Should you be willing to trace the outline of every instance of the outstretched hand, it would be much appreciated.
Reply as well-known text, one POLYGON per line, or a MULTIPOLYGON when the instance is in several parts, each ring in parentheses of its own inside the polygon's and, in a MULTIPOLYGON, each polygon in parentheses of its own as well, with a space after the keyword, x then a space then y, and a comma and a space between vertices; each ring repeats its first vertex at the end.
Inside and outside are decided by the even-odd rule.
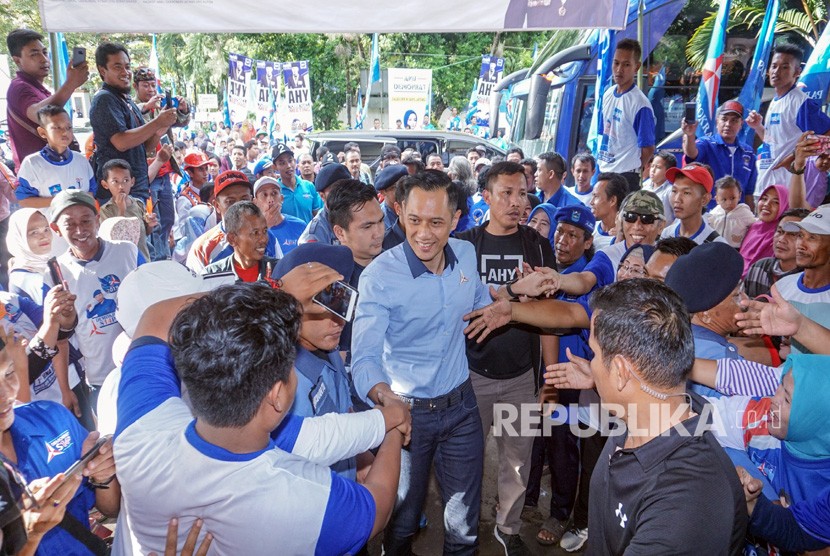
POLYGON ((559 363, 547 366, 547 371, 544 373, 545 383, 555 386, 560 389, 588 389, 593 388, 595 384, 590 367, 590 362, 587 360, 572 354, 569 348, 566 348, 566 353, 570 362, 564 363, 559 363))
POLYGON ((758 335, 765 334, 773 336, 791 336, 797 333, 801 325, 803 317, 795 308, 782 297, 774 286, 771 291, 771 296, 764 296, 768 303, 756 300, 742 301, 741 305, 746 308, 746 312, 736 313, 735 318, 739 326, 747 335, 758 335))
MULTIPOLYGON (((481 343, 494 331, 508 324, 512 318, 512 310, 510 301, 503 299, 499 299, 493 303, 463 316, 463 319, 471 323, 465 328, 464 333, 470 340, 475 339, 477 343, 481 343)), ((495 295, 495 291, 491 286, 491 295, 495 295)))

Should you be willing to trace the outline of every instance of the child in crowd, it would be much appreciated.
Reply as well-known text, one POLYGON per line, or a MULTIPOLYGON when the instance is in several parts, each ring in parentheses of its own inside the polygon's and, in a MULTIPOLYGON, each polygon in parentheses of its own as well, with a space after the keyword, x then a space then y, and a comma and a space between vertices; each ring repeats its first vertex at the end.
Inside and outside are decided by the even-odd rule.
POLYGON ((22 207, 41 209, 47 219, 50 217, 49 208, 52 198, 60 191, 74 189, 88 192, 94 196, 97 186, 92 167, 82 154, 68 149, 74 138, 72 127, 72 123, 66 110, 62 107, 54 105, 47 105, 37 111, 38 124, 37 132, 48 144, 43 149, 26 157, 21 163, 18 175, 19 182, 15 194, 22 207))
POLYGON ((662 150, 654 154, 649 161, 649 178, 643 182, 643 189, 654 192, 662 200, 664 207, 664 214, 666 225, 667 226, 673 222, 675 218, 670 199, 671 195, 672 185, 668 180, 666 176, 667 169, 677 166, 676 157, 668 151, 662 150))
POLYGON ((750 227, 755 221, 755 217, 749 206, 740 201, 742 194, 741 185, 732 176, 725 176, 715 182, 717 206, 707 215, 709 225, 717 231, 732 247, 739 248, 750 227))
POLYGON ((102 222, 107 219, 118 216, 125 217, 135 217, 145 224, 141 227, 138 248, 142 256, 148 261, 150 260, 149 250, 147 244, 147 235, 158 223, 158 216, 153 212, 148 210, 140 199, 128 196, 135 182, 129 162, 122 159, 112 159, 105 164, 102 170, 101 185, 111 192, 112 198, 100 207, 100 218, 102 222))

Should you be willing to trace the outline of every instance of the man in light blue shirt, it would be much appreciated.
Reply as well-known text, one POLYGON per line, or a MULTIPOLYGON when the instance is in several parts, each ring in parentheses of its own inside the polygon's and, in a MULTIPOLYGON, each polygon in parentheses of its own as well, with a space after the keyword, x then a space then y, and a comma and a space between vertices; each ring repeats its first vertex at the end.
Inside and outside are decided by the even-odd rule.
POLYGON ((284 143, 279 143, 272 149, 272 158, 279 174, 279 182, 284 199, 281 213, 297 217, 307 223, 323 208, 323 202, 316 190, 313 183, 306 181, 295 174, 296 164, 293 152, 284 143))
MULTIPOLYGON (((483 434, 475 396, 470 382, 462 316, 491 302, 489 293, 479 277, 473 244, 448 237, 458 222, 457 194, 448 177, 443 172, 428 170, 398 182, 407 241, 379 255, 363 272, 359 285, 359 298, 353 330, 352 373, 358 395, 379 405, 396 395, 411 406, 413 423, 411 447, 403 452, 397 505, 384 537, 385 555, 409 554, 426 494, 433 457, 445 508, 444 553, 474 554, 477 544, 483 462, 483 434)), ((531 279, 500 288, 499 296, 529 293, 531 279)))

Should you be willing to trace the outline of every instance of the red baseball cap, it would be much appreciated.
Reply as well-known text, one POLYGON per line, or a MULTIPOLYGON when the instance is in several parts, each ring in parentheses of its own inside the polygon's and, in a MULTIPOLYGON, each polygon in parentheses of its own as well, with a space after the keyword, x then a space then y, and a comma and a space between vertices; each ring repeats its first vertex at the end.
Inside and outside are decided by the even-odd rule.
POLYGON ((704 188, 706 192, 711 194, 714 184, 712 175, 708 169, 700 164, 692 163, 680 168, 675 167, 669 168, 666 172, 666 178, 672 183, 674 183, 679 173, 690 179, 704 188))
POLYGON ((739 117, 743 118, 744 109, 743 105, 739 102, 735 100, 730 100, 725 102, 721 105, 717 111, 717 114, 736 113, 739 117))
POLYGON ((191 153, 184 157, 184 168, 194 168, 203 166, 209 164, 211 161, 205 154, 201 153, 191 153))
POLYGON ((223 190, 234 185, 244 185, 250 188, 252 196, 253 194, 253 186, 247 178, 242 172, 234 170, 229 170, 219 174, 214 181, 214 195, 218 197, 223 190))

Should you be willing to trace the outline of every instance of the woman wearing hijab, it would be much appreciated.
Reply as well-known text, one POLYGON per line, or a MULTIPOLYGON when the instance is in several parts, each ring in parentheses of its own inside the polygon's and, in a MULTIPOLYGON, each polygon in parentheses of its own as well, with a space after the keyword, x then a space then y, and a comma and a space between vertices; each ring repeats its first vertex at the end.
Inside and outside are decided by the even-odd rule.
POLYGON ((786 185, 771 185, 762 192, 757 205, 758 220, 750 227, 741 244, 739 251, 744 260, 744 265, 742 277, 746 275, 750 265, 763 258, 773 256, 773 237, 782 214, 789 208, 788 189, 786 185))
MULTIPOLYGON (((9 231, 6 240, 10 254, 9 293, 3 296, 2 303, 19 309, 15 312, 7 311, 0 321, 7 329, 11 328, 28 341, 34 339, 39 327, 46 324, 45 314, 52 311, 57 301, 56 296, 61 299, 68 295, 74 299, 70 292, 64 292, 61 286, 50 287, 44 278, 48 269, 46 264, 51 255, 53 234, 43 213, 33 208, 21 208, 10 216, 9 231)), ((59 402, 74 411, 84 426, 90 430, 94 430, 94 423, 88 401, 88 393, 80 375, 83 371, 80 351, 67 341, 63 350, 47 342, 51 349, 41 352, 41 361, 36 361, 34 352, 30 357, 29 397, 22 393, 23 399, 48 400, 59 402)), ((57 340, 68 340, 74 330, 74 326, 61 326, 69 330, 60 331, 57 340)), ((77 322, 74 305, 71 306, 72 322, 77 322)))

